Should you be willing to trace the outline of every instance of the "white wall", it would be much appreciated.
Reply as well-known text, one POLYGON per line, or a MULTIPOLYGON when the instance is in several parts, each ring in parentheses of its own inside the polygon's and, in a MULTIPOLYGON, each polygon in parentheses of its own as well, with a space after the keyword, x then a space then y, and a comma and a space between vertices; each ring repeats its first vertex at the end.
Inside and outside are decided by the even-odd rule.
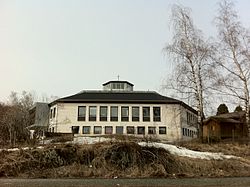
POLYGON ((115 134, 116 126, 124 126, 124 134, 126 134, 126 126, 135 126, 135 136, 144 136, 142 135, 137 135, 137 126, 145 126, 145 135, 148 136, 148 127, 151 126, 156 127, 156 135, 150 135, 163 140, 173 141, 182 139, 182 127, 187 125, 187 123, 183 122, 185 113, 183 109, 184 108, 177 104, 110 104, 102 103, 104 104, 88 103, 59 103, 51 107, 51 109, 56 108, 56 113, 55 118, 50 119, 50 129, 54 128, 54 132, 71 133, 71 126, 80 126, 79 133, 82 136, 82 126, 91 126, 91 134, 85 136, 97 136, 93 132, 94 126, 102 126, 102 136, 105 133, 104 128, 106 126, 113 126, 113 134, 115 134), (99 121, 99 110, 100 106, 108 106, 108 121, 99 121), (129 106, 129 122, 121 122, 121 106, 129 106), (89 106, 97 106, 97 121, 88 121, 89 106), (118 121, 116 122, 110 121, 110 106, 118 106, 118 121), (140 107, 140 122, 132 122, 132 106, 140 107), (86 106, 86 121, 77 121, 78 115, 78 106, 86 106), (153 122, 153 107, 161 107, 161 122, 153 122), (150 107, 150 122, 142 122, 143 116, 142 107, 150 107), (163 135, 159 135, 159 126, 166 127, 167 133, 163 135))

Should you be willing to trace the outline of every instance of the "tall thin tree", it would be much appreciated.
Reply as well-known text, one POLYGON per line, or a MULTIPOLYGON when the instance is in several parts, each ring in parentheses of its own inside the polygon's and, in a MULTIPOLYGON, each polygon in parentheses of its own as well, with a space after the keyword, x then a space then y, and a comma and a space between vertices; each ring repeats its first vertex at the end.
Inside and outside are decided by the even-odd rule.
POLYGON ((199 134, 200 138, 203 138, 203 134, 204 102, 205 100, 204 95, 206 91, 207 87, 206 83, 208 78, 211 76, 211 70, 209 64, 209 60, 210 48, 208 42, 203 39, 202 32, 196 28, 190 15, 190 9, 183 7, 179 5, 173 5, 172 10, 172 26, 173 34, 172 43, 167 45, 165 49, 166 51, 172 58, 175 63, 175 69, 172 75, 170 86, 166 86, 179 92, 185 97, 190 99, 194 102, 194 106, 198 112, 198 120, 199 134))

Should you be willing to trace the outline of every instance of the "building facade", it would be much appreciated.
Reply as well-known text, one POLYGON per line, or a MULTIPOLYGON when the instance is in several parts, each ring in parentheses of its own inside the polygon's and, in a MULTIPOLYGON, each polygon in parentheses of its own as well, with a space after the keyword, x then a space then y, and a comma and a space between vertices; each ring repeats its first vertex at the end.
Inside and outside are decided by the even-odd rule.
POLYGON ((178 100, 163 96, 155 92, 147 91, 133 91, 133 84, 126 81, 110 81, 102 85, 104 90, 96 91, 83 91, 74 95, 56 100, 50 104, 49 127, 49 132, 64 133, 73 133, 79 136, 95 136, 115 134, 119 134, 143 137, 152 137, 157 139, 169 141, 188 140, 197 137, 197 113, 193 108, 178 100))

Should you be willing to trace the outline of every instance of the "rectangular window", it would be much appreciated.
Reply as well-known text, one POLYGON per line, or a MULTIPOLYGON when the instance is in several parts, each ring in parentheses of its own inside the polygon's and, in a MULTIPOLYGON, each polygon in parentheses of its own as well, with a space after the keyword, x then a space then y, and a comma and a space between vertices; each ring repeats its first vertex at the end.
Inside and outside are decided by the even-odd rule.
POLYGON ((182 130, 182 135, 185 136, 185 132, 183 127, 182 130))
POLYGON ((53 109, 50 109, 50 120, 52 118, 53 114, 53 109))
POLYGON ((118 121, 118 106, 111 106, 111 110, 110 114, 111 118, 110 121, 118 121))
POLYGON ((127 126, 127 134, 135 134, 135 131, 134 126, 127 126))
POLYGON ((166 129, 166 127, 159 127, 159 134, 167 134, 166 129))
POLYGON ((102 127, 100 126, 94 126, 94 134, 102 134, 102 127))
POLYGON ((111 126, 105 126, 105 134, 113 134, 113 127, 111 126))
POLYGON ((139 121, 139 107, 132 107, 132 121, 139 121))
POLYGON ((79 126, 72 126, 72 133, 74 134, 78 134, 79 132, 79 126))
POLYGON ((145 132, 145 127, 137 127, 137 134, 143 134, 144 136, 145 132))
POLYGON ((121 107, 121 121, 129 121, 129 107, 121 107))
POLYGON ((148 134, 156 134, 156 127, 148 127, 148 134))
POLYGON ((86 107, 84 106, 78 106, 78 121, 85 121, 86 115, 86 107))
POLYGON ((161 120, 161 111, 160 107, 153 107, 153 120, 156 122, 160 122, 161 120))
POLYGON ((89 109, 89 121, 96 121, 96 106, 90 106, 89 109))
POLYGON ((143 107, 143 121, 150 121, 150 107, 143 107))
POLYGON ((54 127, 52 127, 52 133, 54 133, 54 127))
POLYGON ((116 134, 123 134, 123 126, 116 126, 116 134))
POLYGON ((107 106, 101 106, 100 109, 100 121, 107 121, 107 114, 108 110, 107 106))
POLYGON ((82 131, 83 134, 90 134, 90 126, 83 126, 82 131))
POLYGON ((56 114, 56 108, 54 108, 53 111, 53 118, 55 118, 56 114))

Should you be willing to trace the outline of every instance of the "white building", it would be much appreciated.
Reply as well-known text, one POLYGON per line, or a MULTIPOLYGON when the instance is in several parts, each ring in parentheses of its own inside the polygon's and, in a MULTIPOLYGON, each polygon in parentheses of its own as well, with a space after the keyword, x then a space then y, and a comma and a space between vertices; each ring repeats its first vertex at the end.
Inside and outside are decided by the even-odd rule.
POLYGON ((188 140, 197 137, 197 112, 192 108, 186 104, 178 100, 160 95, 156 92, 146 91, 133 91, 133 87, 134 85, 126 81, 110 81, 102 85, 104 90, 94 91, 83 91, 74 95, 56 100, 50 104, 50 108, 49 131, 59 133, 72 133, 84 136, 95 136, 115 134, 133 135, 141 137, 146 136, 153 137, 158 139, 170 141, 183 140, 188 140))

